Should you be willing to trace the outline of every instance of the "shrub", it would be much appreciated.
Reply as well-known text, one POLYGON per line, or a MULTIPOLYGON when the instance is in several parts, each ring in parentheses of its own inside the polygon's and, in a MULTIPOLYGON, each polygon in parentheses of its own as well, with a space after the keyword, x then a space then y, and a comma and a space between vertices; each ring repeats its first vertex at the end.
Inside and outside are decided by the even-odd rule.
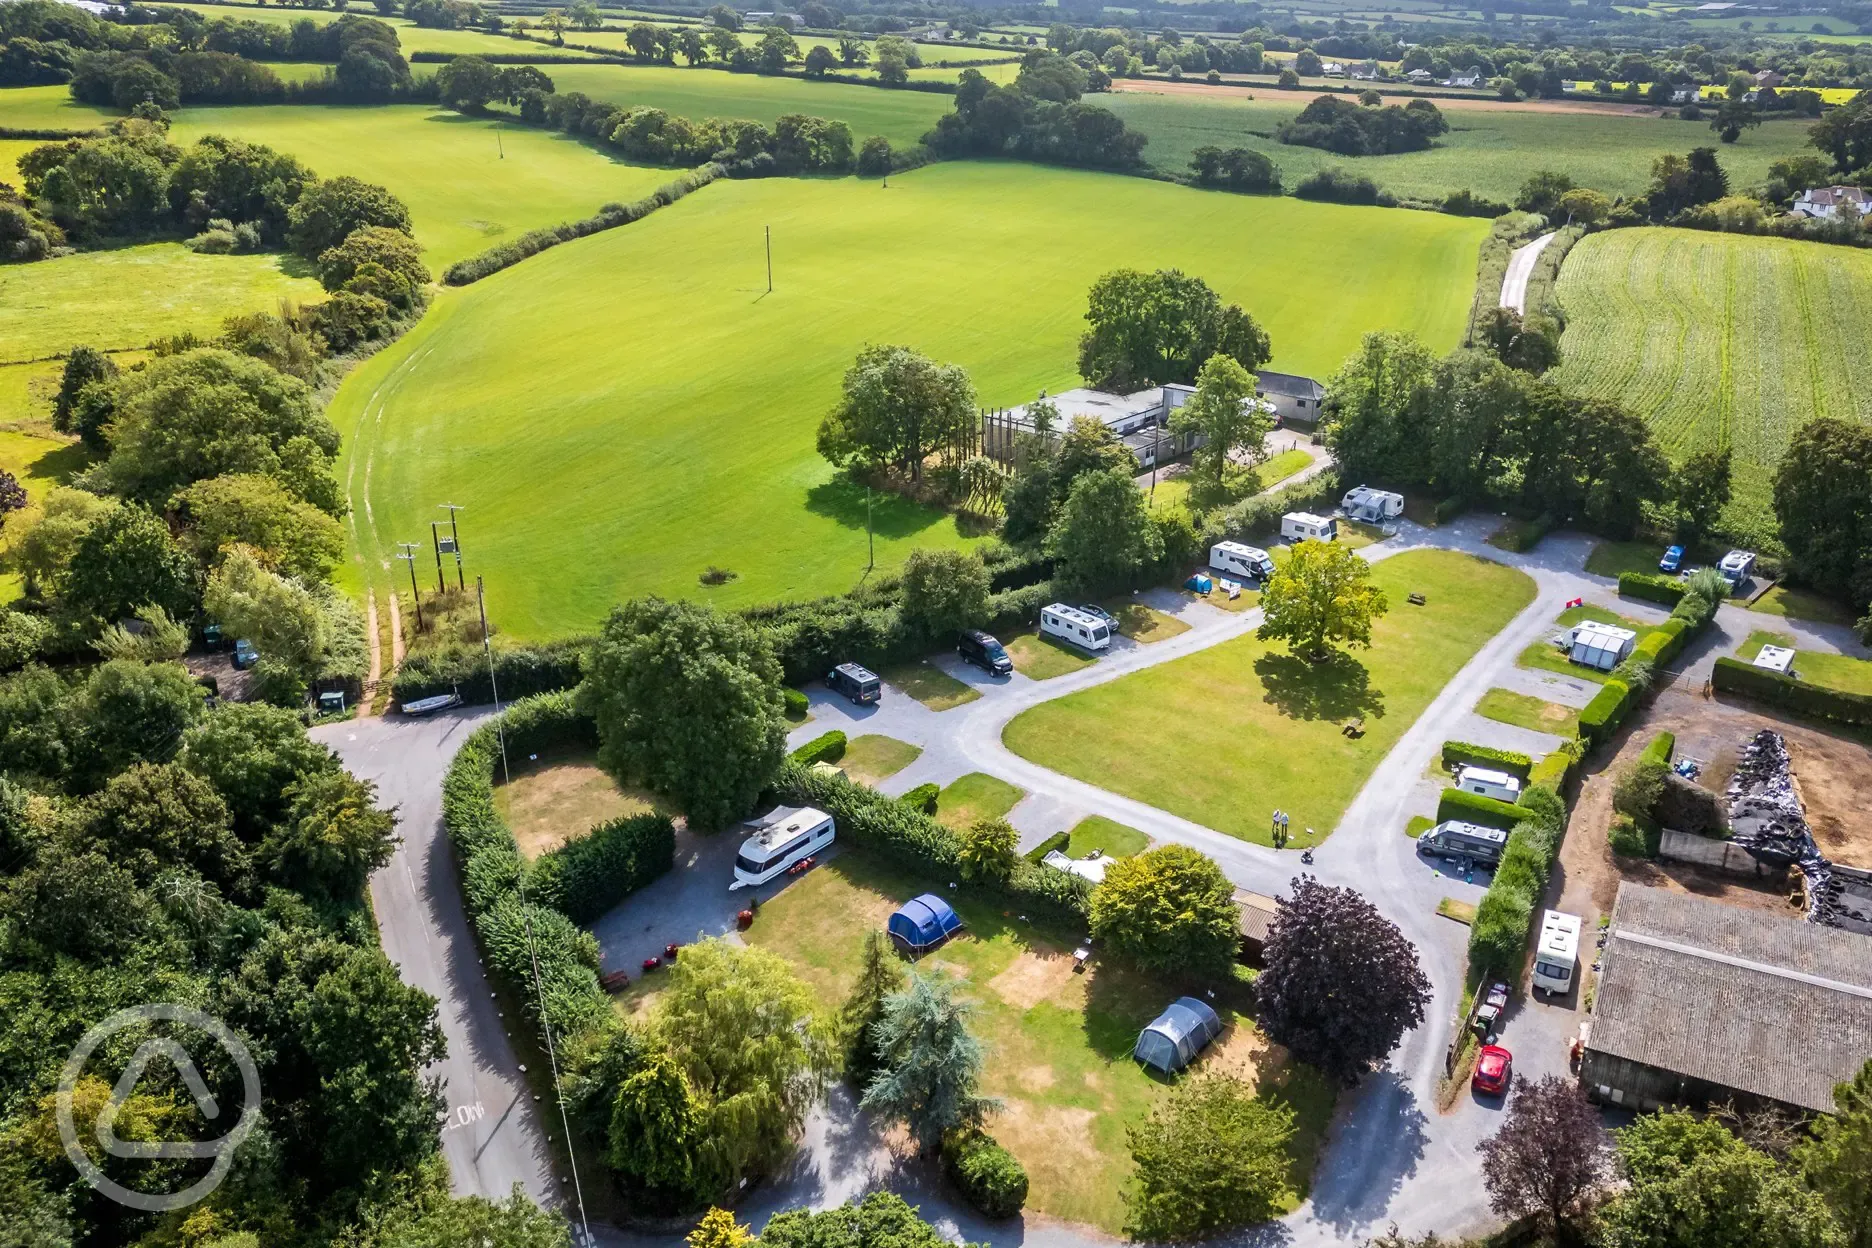
POLYGON ((1684 620, 1691 632, 1699 632, 1713 620, 1721 600, 1704 595, 1692 589, 1686 592, 1672 612, 1673 618, 1684 620))
POLYGON ((1525 817, 1526 811, 1518 805, 1453 788, 1446 788, 1440 797, 1436 815, 1438 822, 1455 819, 1501 829, 1511 829, 1525 817))
POLYGON ((1650 819, 1664 787, 1667 769, 1663 763, 1641 758, 1623 768, 1616 780, 1613 793, 1614 809, 1637 819, 1650 819))
POLYGON ((1653 680, 1654 664, 1649 657, 1635 653, 1616 666, 1610 674, 1612 680, 1623 683, 1629 688, 1634 699, 1649 690, 1653 680))
POLYGON ((1652 858, 1656 856, 1655 836, 1644 829, 1630 815, 1618 814, 1608 828, 1608 845, 1616 855, 1634 858, 1652 858))
MULTIPOLYGON (((393 683, 393 697, 400 704, 443 693, 457 692, 467 704, 493 702, 493 688, 482 649, 472 646, 459 646, 419 652, 409 656, 398 670, 393 683)), ((497 647, 493 650, 495 679, 502 700, 511 701, 571 688, 581 681, 583 656, 591 640, 575 637, 528 647, 497 647)))
POLYGON ((1533 767, 1533 759, 1524 753, 1498 749, 1466 742, 1446 741, 1442 747, 1442 760, 1446 768, 1453 770, 1456 766, 1466 764, 1504 771, 1523 780, 1527 779, 1533 767))
POLYGON ((794 761, 809 767, 819 762, 835 762, 842 758, 847 745, 847 735, 841 730, 831 730, 813 739, 792 752, 791 757, 794 761))
POLYGON ((933 815, 936 809, 940 788, 937 784, 926 782, 901 795, 897 800, 903 804, 926 815, 933 815))
POLYGON ((1668 771, 1653 809, 1657 823, 1664 827, 1696 835, 1721 837, 1726 834, 1727 825, 1722 802, 1718 795, 1668 771))
POLYGON ((1028 1192, 1028 1176, 1020 1162, 990 1137, 978 1131, 948 1133, 943 1142, 942 1152, 945 1169, 968 1203, 983 1215, 993 1218, 1010 1218, 1021 1211, 1028 1192))
POLYGON ((535 899, 558 910, 578 924, 590 924, 630 894, 671 868, 674 854, 674 826, 667 816, 648 813, 613 819, 592 828, 590 832, 543 855, 532 867, 529 890, 535 899))
POLYGON ((806 694, 798 689, 787 687, 782 690, 783 708, 788 717, 803 719, 810 713, 810 703, 806 694))
POLYGON ((1624 572, 1618 576, 1619 595, 1674 607, 1683 597, 1686 591, 1684 585, 1679 579, 1651 573, 1624 572))
POLYGON ((1297 198, 1347 204, 1393 206, 1396 199, 1380 189, 1372 179, 1337 168, 1326 168, 1303 179, 1296 185, 1293 193, 1297 198))
POLYGON ((1521 807, 1526 817, 1513 827, 1503 856, 1471 927, 1469 954, 1472 972, 1512 977, 1519 972, 1537 906, 1558 853, 1565 829, 1566 805, 1553 788, 1530 784, 1523 794, 1521 807))
POLYGON ((1654 735, 1641 752, 1639 761, 1668 765, 1671 761, 1674 748, 1674 734, 1667 731, 1660 731, 1654 735))
POLYGON ((1522 893, 1491 887, 1478 905, 1471 927, 1468 951, 1472 973, 1511 978, 1518 974, 1524 956, 1532 917, 1533 903, 1522 893))
POLYGON ((1582 710, 1579 719, 1581 737, 1594 746, 1606 741, 1616 730, 1634 699, 1630 689, 1621 681, 1609 680, 1582 710))
POLYGON ((1634 649, 1632 657, 1648 659, 1654 666, 1668 663, 1678 655, 1693 634, 1688 620, 1674 615, 1640 639, 1634 649))
POLYGON ((1576 739, 1563 744, 1543 757, 1535 766, 1528 777, 1530 786, 1540 786, 1557 793, 1563 791, 1574 767, 1583 755, 1583 744, 1576 739))
POLYGON ((1814 717, 1855 725, 1872 724, 1872 697, 1813 684, 1727 657, 1717 659, 1712 676, 1712 684, 1717 691, 1742 695, 1775 707, 1814 717))
POLYGON ((1550 514, 1544 513, 1530 520, 1508 520, 1488 540, 1499 548, 1516 553, 1523 553, 1534 548, 1554 526, 1555 520, 1550 514))

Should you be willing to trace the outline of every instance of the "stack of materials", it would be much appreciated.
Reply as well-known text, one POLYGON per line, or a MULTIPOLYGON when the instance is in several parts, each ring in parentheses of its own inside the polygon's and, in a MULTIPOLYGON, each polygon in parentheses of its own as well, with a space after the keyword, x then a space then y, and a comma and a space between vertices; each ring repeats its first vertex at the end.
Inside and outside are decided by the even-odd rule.
POLYGON ((1759 861, 1778 867, 1794 866, 1805 877, 1809 921, 1872 935, 1872 873, 1833 865, 1817 848, 1794 785, 1790 758, 1782 735, 1772 730, 1762 730, 1745 746, 1727 789, 1732 839, 1759 861))

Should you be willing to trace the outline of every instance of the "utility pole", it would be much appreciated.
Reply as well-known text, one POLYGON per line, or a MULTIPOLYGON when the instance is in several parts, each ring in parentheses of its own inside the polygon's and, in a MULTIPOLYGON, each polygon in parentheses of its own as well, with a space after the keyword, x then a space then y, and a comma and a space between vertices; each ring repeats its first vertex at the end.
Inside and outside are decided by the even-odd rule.
POLYGON ((419 547, 418 543, 404 543, 396 543, 403 551, 395 557, 408 563, 419 632, 424 631, 420 594, 416 579, 414 551, 419 547))
POLYGON ((504 160, 504 145, 501 140, 500 130, 496 129, 497 145, 497 149, 500 159, 504 160))
POLYGON ((463 557, 460 543, 457 516, 458 511, 466 508, 461 505, 445 503, 437 506, 447 509, 450 515, 451 538, 458 576, 458 588, 465 591, 465 582, 463 570, 463 557))
POLYGON ((867 488, 867 533, 869 552, 867 575, 875 568, 875 550, 874 529, 872 519, 872 508, 873 492, 872 488, 868 483, 867 488))
POLYGON ((434 548, 438 581, 437 595, 445 593, 446 585, 442 562, 437 522, 432 521, 432 544, 434 548))
POLYGON ((771 245, 771 226, 765 226, 767 278, 767 293, 773 293, 773 279, 771 245))

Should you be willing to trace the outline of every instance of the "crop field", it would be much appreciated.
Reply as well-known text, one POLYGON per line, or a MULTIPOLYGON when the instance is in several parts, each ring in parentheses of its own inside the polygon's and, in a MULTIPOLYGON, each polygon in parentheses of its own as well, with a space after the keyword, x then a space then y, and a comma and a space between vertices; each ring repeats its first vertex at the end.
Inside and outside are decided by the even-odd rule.
POLYGON ((1373 646, 1318 665, 1295 658, 1285 644, 1264 642, 1251 634, 1038 706, 1016 717, 1003 732, 1006 746, 1029 760, 1245 839, 1269 844, 1268 813, 1276 808, 1291 812, 1295 848, 1317 843, 1329 835, 1372 770, 1476 650, 1533 600, 1536 586, 1524 573, 1472 556, 1442 550, 1400 553, 1373 566, 1372 582, 1386 593, 1392 609, 1373 626, 1373 646), (1340 727, 1354 716, 1364 720, 1363 735, 1348 738, 1340 727), (1410 592, 1426 594, 1425 607, 1404 604, 1410 592))
MULTIPOLYGON (((1659 155, 1714 143, 1707 125, 1645 115, 1496 109, 1444 109, 1451 130, 1431 151, 1351 159, 1316 148, 1282 145, 1273 136, 1280 125, 1296 116, 1311 97, 1306 94, 1271 91, 1249 99, 1230 95, 1160 94, 1126 91, 1097 100, 1149 137, 1144 157, 1159 169, 1185 171, 1192 150, 1205 144, 1248 147, 1267 153, 1278 165, 1288 188, 1318 169, 1336 165, 1364 175, 1401 197, 1436 198, 1463 187, 1496 200, 1510 201, 1531 172, 1554 168, 1609 194, 1636 194, 1649 184, 1651 163, 1659 155)), ((1792 120, 1767 122, 1732 145, 1721 145, 1720 159, 1736 188, 1764 182, 1772 160, 1805 149, 1807 123, 1792 120)))
MULTIPOLYGON (((855 353, 868 342, 901 343, 969 369, 983 404, 1010 404, 1075 383, 1076 348, 1088 286, 1111 267, 1180 265, 1252 311, 1272 334, 1275 367, 1324 376, 1373 328, 1412 330, 1440 352, 1454 346, 1464 324, 1484 222, 1449 217, 1204 193, 1149 181, 1007 163, 939 164, 880 183, 847 178, 719 182, 637 224, 556 248, 443 299, 410 335, 351 374, 330 411, 344 437, 360 568, 385 587, 395 542, 421 538, 441 501, 467 505, 462 533, 472 571, 488 574, 498 622, 516 636, 537 637, 590 628, 619 598, 652 592, 742 603, 843 590, 864 575, 868 559, 865 491, 838 480, 814 448, 814 433, 855 353), (703 591, 696 578, 711 563, 740 574, 727 585, 703 591), (762 232, 773 229, 774 292, 767 294, 762 232)), ((963 543, 954 521, 936 512, 881 498, 875 510, 878 566, 895 567, 913 545, 963 543)))
POLYGON ((1567 257, 1555 290, 1568 319, 1556 381, 1572 390, 1618 400, 1650 421, 1666 450, 1675 456, 1726 443, 1735 449, 1735 507, 1756 520, 1766 519, 1774 466, 1798 425, 1818 414, 1872 421, 1872 254, 1810 242, 1647 227, 1588 235, 1567 257))

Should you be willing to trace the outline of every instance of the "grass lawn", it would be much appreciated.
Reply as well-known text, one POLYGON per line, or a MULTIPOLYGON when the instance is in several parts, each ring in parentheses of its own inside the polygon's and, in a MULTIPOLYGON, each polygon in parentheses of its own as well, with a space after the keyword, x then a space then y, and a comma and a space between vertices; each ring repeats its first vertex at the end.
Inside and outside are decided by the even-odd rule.
POLYGON ((1024 791, 996 777, 977 772, 964 775, 941 790, 937 798, 936 819, 953 828, 964 829, 980 819, 1004 817, 1025 795, 1024 791))
POLYGON ((1798 678, 1805 682, 1851 693, 1872 696, 1872 662, 1829 653, 1802 650, 1797 652, 1794 662, 1794 668, 1798 678))
POLYGON ((851 739, 837 764, 851 780, 864 784, 873 785, 903 769, 918 758, 922 752, 921 747, 879 734, 867 734, 851 739))
POLYGON ((1180 619, 1137 602, 1115 601, 1103 604, 1119 621, 1118 630, 1121 635, 1143 644, 1150 644, 1176 636, 1189 630, 1189 625, 1180 619))
POLYGON ((1016 670, 1033 680, 1046 680, 1090 666, 1096 659, 1089 654, 1049 636, 1028 629, 1005 640, 1004 645, 1016 670))
POLYGON ((1290 448, 1271 457, 1256 470, 1262 490, 1270 489, 1311 465, 1313 457, 1300 448, 1290 448))
MULTIPOLYGON (((1030 1182, 1027 1210, 1118 1234, 1126 1218, 1122 1195, 1133 1169, 1124 1133, 1168 1093, 1171 1083, 1151 1076, 1129 1056, 1137 1034, 1178 992, 1157 977, 1095 960, 1084 974, 1073 974, 1071 952, 1076 933, 1054 933, 1016 922, 994 901, 942 889, 966 923, 965 933, 922 961, 919 970, 960 977, 976 1007, 971 1025, 988 1049, 981 1090, 1005 1102, 987 1129, 1026 1166, 1030 1182)), ((838 1008, 855 980, 864 933, 882 925, 898 903, 941 884, 906 874, 873 856, 846 849, 763 905, 746 939, 791 961, 828 1011, 838 1008)), ((1331 1083, 1272 1048, 1225 1000, 1217 1008, 1229 1029, 1192 1067, 1193 1071, 1231 1070, 1256 1083, 1261 1095, 1293 1106, 1298 1130, 1289 1150, 1296 1198, 1306 1193, 1337 1095, 1331 1083)))
MULTIPOLYGON (((1572 661, 1544 638, 1527 647, 1516 659, 1519 666, 1553 672, 1602 683, 1611 675, 1572 661)), ((1565 610, 1556 618, 1555 632, 1589 620, 1630 629, 1636 632, 1640 641, 1654 626, 1638 619, 1622 615, 1615 611, 1590 604, 1565 610)))
POLYGON ((1086 858, 1097 852, 1103 852, 1115 858, 1130 857, 1145 850, 1149 845, 1149 838, 1141 832, 1112 820, 1098 816, 1090 816, 1071 828, 1065 851, 1072 858, 1086 858))
MULTIPOLYGON (((518 640, 591 628, 620 597, 646 593, 691 596, 711 563, 741 575, 709 596, 724 607, 847 589, 867 567, 865 490, 835 477, 814 446, 815 431, 854 356, 866 343, 899 342, 968 369, 984 404, 1006 404, 1072 385, 1086 289, 1113 266, 1176 266, 1203 276, 1226 298, 1250 307, 1272 337, 1275 368, 1329 373, 1370 328, 1412 329, 1437 352, 1455 346, 1469 305, 1482 222, 1449 216, 1206 193, 1141 179, 999 162, 944 162, 878 183, 851 178, 722 181, 634 225, 561 246, 443 298, 411 333, 348 375, 329 412, 346 441, 346 480, 356 528, 354 583, 366 573, 387 590, 394 542, 425 530, 436 499, 464 503, 479 517, 472 569, 488 577, 496 621, 518 640), (763 236, 772 226, 775 292, 766 295, 763 236), (928 242, 940 238, 967 238, 964 253, 928 242), (956 256, 965 255, 968 280, 957 282, 956 256), (1236 245, 1243 236, 1266 240, 1249 252, 1236 245)), ((891 571, 913 546, 960 546, 965 540, 949 516, 893 498, 876 507, 878 568, 891 571)), ((810 83, 698 72, 677 79, 810 83)), ((915 94, 846 87, 869 98, 902 99, 915 94)))
POLYGON ((1796 619, 1847 626, 1851 626, 1856 620, 1850 609, 1834 600, 1803 590, 1780 585, 1768 591, 1749 606, 1749 610, 1796 619))
POLYGON ((1249 635, 1028 710, 1008 724, 1003 740, 1015 752, 1038 763, 1258 843, 1269 844, 1267 812, 1277 808, 1291 812, 1295 847, 1313 844, 1331 832, 1366 777, 1453 675, 1535 595, 1534 583, 1525 574, 1478 558, 1443 551, 1411 551, 1374 565, 1371 580, 1397 605, 1374 625, 1372 648, 1313 665, 1291 655, 1286 646, 1249 635), (1356 740, 1340 733, 1343 721, 1362 715, 1366 732, 1356 740), (1410 592, 1425 592, 1429 603, 1420 609, 1401 605, 1410 592))
POLYGON ((667 803, 645 791, 621 787, 596 764, 594 756, 586 751, 562 751, 511 759, 513 780, 494 786, 495 809, 510 826, 523 854, 530 859, 583 835, 596 825, 623 816, 667 808, 667 803))
POLYGON ((1578 713, 1573 708, 1514 691, 1496 688, 1488 691, 1480 700, 1476 708, 1477 713, 1489 719, 1530 730, 1571 738, 1578 735, 1578 713))
MULTIPOLYGON (((22 129, 58 129, 85 130, 102 126, 123 115, 115 111, 75 102, 67 85, 0 89, 0 127, 22 129)), ((44 140, 27 141, 30 146, 36 146, 44 140)))
POLYGON ((1872 421, 1872 356, 1862 345, 1872 339, 1872 254, 1812 242, 1663 228, 1642 228, 1591 234, 1568 254, 1555 290, 1566 314, 1562 361, 1551 379, 1577 393, 1614 399, 1649 422, 1662 448, 1674 458, 1722 442, 1734 450, 1734 497, 1725 514, 1733 520, 1770 526, 1773 469, 1794 431, 1816 414, 1872 421))
POLYGON ((1411 839, 1416 840, 1423 834, 1436 826, 1436 821, 1428 816, 1417 815, 1410 818, 1407 823, 1405 830, 1406 835, 1411 839))
POLYGON ((1435 911, 1439 915, 1465 925, 1473 925, 1477 907, 1473 904, 1446 897, 1440 900, 1435 911))
POLYGON ((1655 543, 1602 541, 1595 544, 1585 563, 1585 571, 1591 574, 1615 578, 1626 572, 1658 574, 1658 561, 1663 556, 1664 546, 1655 543))
POLYGON ((84 343, 111 350, 143 347, 160 337, 187 331, 213 336, 228 315, 272 309, 279 298, 322 299, 323 291, 312 278, 287 276, 278 254, 201 256, 176 243, 157 243, 106 251, 80 253, 0 269, 0 364, 42 358, 84 343))
POLYGON ((935 711, 942 711, 976 700, 981 696, 978 690, 942 671, 925 660, 891 667, 880 674, 885 681, 935 711))

